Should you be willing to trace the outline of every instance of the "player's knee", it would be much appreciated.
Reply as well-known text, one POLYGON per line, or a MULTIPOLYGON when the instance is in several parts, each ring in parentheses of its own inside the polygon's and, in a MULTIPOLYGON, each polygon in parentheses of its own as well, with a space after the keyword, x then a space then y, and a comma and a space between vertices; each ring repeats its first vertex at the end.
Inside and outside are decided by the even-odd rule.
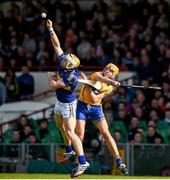
POLYGON ((75 135, 74 131, 70 129, 66 129, 65 131, 67 135, 70 139, 73 139, 75 135))
POLYGON ((84 135, 83 131, 79 130, 81 129, 76 129, 76 133, 78 137, 79 137, 81 141, 83 141, 84 135))
POLYGON ((81 136, 82 131, 78 128, 76 128, 76 134, 79 136, 81 136))

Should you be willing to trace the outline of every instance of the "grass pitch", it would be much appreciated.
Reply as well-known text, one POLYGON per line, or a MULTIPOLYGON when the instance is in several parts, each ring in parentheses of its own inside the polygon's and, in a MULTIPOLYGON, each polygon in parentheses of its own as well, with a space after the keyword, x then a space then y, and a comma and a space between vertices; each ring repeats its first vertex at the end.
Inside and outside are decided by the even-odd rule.
MULTIPOLYGON (((1 173, 0 175, 0 179, 71 179, 70 176, 70 174, 21 174, 13 173, 9 174, 5 173, 1 173)), ((152 176, 122 176, 106 175, 93 175, 85 174, 81 176, 78 178, 74 178, 77 179, 115 179, 113 180, 118 179, 118 180, 129 179, 138 180, 141 179, 152 179, 156 180, 163 179, 170 179, 170 177, 166 177, 152 176)))

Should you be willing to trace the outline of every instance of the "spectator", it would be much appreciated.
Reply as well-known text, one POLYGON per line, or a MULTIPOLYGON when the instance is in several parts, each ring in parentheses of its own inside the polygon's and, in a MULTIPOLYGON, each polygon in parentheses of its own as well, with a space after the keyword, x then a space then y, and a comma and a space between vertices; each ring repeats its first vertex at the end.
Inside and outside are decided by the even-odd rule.
POLYGON ((20 99, 19 91, 19 87, 18 82, 15 76, 14 72, 9 72, 9 70, 6 74, 5 79, 5 85, 6 85, 8 102, 17 101, 20 99))
POLYGON ((17 48, 19 47, 16 35, 14 36, 12 36, 10 40, 9 49, 10 53, 14 55, 17 53, 17 48))
POLYGON ((12 140, 10 142, 11 145, 8 145, 7 148, 6 153, 7 157, 14 158, 18 158, 19 156, 20 151, 19 148, 20 147, 19 143, 21 143, 21 139, 20 134, 18 130, 14 130, 12 133, 12 140))
POLYGON ((143 136, 141 132, 137 131, 136 130, 136 134, 135 132, 132 142, 132 143, 136 144, 140 144, 143 143, 143 136))
POLYGON ((85 58, 86 59, 82 60, 81 64, 83 65, 90 66, 95 66, 97 63, 96 56, 96 52, 95 47, 91 47, 87 53, 85 58))
POLYGON ((108 8, 107 13, 108 23, 111 29, 114 30, 118 30, 120 31, 124 29, 122 28, 126 25, 125 24, 126 21, 123 13, 125 13, 126 6, 124 2, 112 1, 111 2, 111 3, 109 7, 108 8))
POLYGON ((165 113, 165 117, 164 121, 170 125, 170 109, 167 109, 165 113))
POLYGON ((130 122, 128 133, 128 140, 129 142, 133 140, 134 139, 134 135, 135 135, 139 126, 139 121, 138 117, 132 117, 131 121, 130 122))
POLYGON ((144 127, 138 127, 137 130, 137 132, 140 132, 144 138, 144 134, 145 132, 144 127))
POLYGON ((18 64, 17 66, 17 60, 14 58, 10 58, 9 61, 9 68, 12 69, 17 69, 18 64))
POLYGON ((151 106, 150 104, 151 109, 155 109, 153 110, 159 111, 158 102, 158 100, 156 99, 152 99, 151 102, 151 106))
POLYGON ((106 3, 102 0, 96 0, 92 8, 92 12, 96 13, 94 12, 100 12, 104 14, 106 14, 107 9, 108 7, 106 3))
POLYGON ((30 96, 34 94, 34 80, 33 76, 29 73, 29 70, 27 66, 23 66, 21 70, 22 71, 22 75, 19 76, 18 79, 19 86, 21 98, 25 98, 30 96))
POLYGON ((160 111, 160 113, 161 117, 162 117, 166 110, 166 104, 165 106, 166 101, 164 97, 162 96, 161 95, 158 99, 158 104, 160 111))
POLYGON ((1 37, 0 38, 0 56, 3 60, 3 58, 7 58, 8 54, 8 50, 6 45, 4 43, 1 37))
POLYGON ((133 55, 131 51, 130 50, 126 52, 126 56, 123 58, 122 63, 123 65, 127 66, 129 70, 133 70, 133 55))
POLYGON ((49 134, 48 126, 48 122, 47 119, 42 119, 40 122, 38 133, 39 133, 40 139, 42 139, 47 135, 49 134))
POLYGON ((126 112, 125 110, 119 110, 118 113, 118 117, 117 115, 116 120, 121 121, 125 124, 126 128, 128 128, 129 121, 130 121, 129 117, 126 112))
POLYGON ((0 77, 0 105, 5 103, 7 98, 6 86, 5 85, 3 78, 0 77))
POLYGON ((15 56, 15 60, 16 58, 19 66, 24 66, 26 63, 26 51, 22 46, 18 46, 17 51, 15 56))
POLYGON ((137 107, 134 111, 134 116, 135 116, 140 120, 138 121, 146 120, 144 113, 144 112, 141 107, 137 107))
POLYGON ((45 56, 41 56, 41 58, 39 60, 39 68, 38 68, 40 71, 45 70, 49 69, 48 68, 48 64, 47 66, 49 59, 45 56))
POLYGON ((36 59, 38 66, 40 63, 40 61, 42 57, 46 58, 47 60, 49 57, 49 53, 48 53, 45 41, 40 41, 38 45, 38 50, 36 54, 36 59))
POLYGON ((29 52, 35 53, 33 52, 35 52, 37 47, 36 48, 36 43, 34 39, 30 37, 31 36, 27 33, 25 33, 24 36, 23 43, 23 47, 29 52))
POLYGON ((120 103, 120 102, 129 103, 130 101, 130 97, 128 93, 126 93, 126 89, 122 87, 120 87, 117 89, 117 93, 116 93, 114 98, 114 102, 116 105, 120 103))
POLYGON ((29 137, 29 136, 32 132, 32 127, 28 125, 26 125, 23 130, 23 136, 21 137, 22 141, 27 141, 29 137))
POLYGON ((151 110, 149 114, 149 120, 151 121, 155 121, 156 124, 159 120, 158 112, 155 110, 151 110))
POLYGON ((154 138, 154 144, 162 144, 163 143, 163 139, 162 136, 158 135, 154 138))
POLYGON ((114 131, 113 135, 112 135, 116 143, 122 143, 123 141, 122 142, 123 137, 122 139, 122 135, 121 131, 115 130, 117 131, 114 131))
POLYGON ((154 120, 150 120, 148 123, 148 127, 152 126, 156 128, 156 122, 154 120))
POLYGON ((154 69, 152 63, 150 61, 150 57, 147 55, 142 55, 141 58, 141 63, 138 68, 138 73, 141 79, 147 79, 152 82, 153 81, 153 77, 154 71, 153 71, 154 69))
POLYGON ((88 53, 91 47, 91 44, 90 43, 87 39, 85 34, 82 30, 80 33, 80 42, 77 47, 78 58, 79 56, 81 60, 82 58, 82 60, 86 59, 87 55, 87 51, 88 53))
POLYGON ((155 138, 157 137, 161 137, 161 135, 157 132, 155 127, 153 126, 149 126, 147 132, 147 143, 154 143, 155 138))
POLYGON ((103 65, 103 66, 108 64, 109 62, 109 57, 108 56, 105 52, 103 46, 100 44, 98 44, 96 50, 96 56, 97 64, 99 65, 103 65))
POLYGON ((18 130, 20 134, 21 139, 23 140, 24 138, 23 139, 24 135, 24 129, 26 126, 30 126, 29 125, 28 119, 26 115, 21 115, 18 119, 14 127, 14 129, 18 130))
POLYGON ((44 146, 39 144, 40 143, 37 138, 35 134, 34 133, 30 133, 28 139, 29 146, 29 150, 28 154, 29 153, 28 155, 29 159, 43 160, 47 160, 48 159, 47 154, 45 151, 44 146))

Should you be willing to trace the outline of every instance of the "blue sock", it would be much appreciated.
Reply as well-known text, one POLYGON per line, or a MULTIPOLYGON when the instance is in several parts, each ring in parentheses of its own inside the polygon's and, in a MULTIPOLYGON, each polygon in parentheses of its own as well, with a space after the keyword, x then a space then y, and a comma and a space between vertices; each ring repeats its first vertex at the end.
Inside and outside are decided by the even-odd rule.
POLYGON ((86 164, 86 159, 84 155, 80 155, 79 157, 78 155, 79 163, 82 164, 86 164))
POLYGON ((122 161, 120 157, 121 156, 117 156, 116 158, 116 162, 119 168, 120 164, 122 164, 122 161))
POLYGON ((66 152, 68 153, 72 151, 73 151, 73 147, 71 146, 66 146, 66 152))

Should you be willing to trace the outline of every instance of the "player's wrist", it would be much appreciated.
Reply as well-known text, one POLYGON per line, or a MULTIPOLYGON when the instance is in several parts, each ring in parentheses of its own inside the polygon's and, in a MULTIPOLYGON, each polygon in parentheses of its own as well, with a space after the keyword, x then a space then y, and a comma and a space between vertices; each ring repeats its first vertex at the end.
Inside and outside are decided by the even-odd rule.
POLYGON ((53 27, 49 27, 51 28, 48 28, 48 30, 50 33, 54 32, 54 31, 53 27))
POLYGON ((111 81, 111 85, 115 86, 115 81, 111 81))

